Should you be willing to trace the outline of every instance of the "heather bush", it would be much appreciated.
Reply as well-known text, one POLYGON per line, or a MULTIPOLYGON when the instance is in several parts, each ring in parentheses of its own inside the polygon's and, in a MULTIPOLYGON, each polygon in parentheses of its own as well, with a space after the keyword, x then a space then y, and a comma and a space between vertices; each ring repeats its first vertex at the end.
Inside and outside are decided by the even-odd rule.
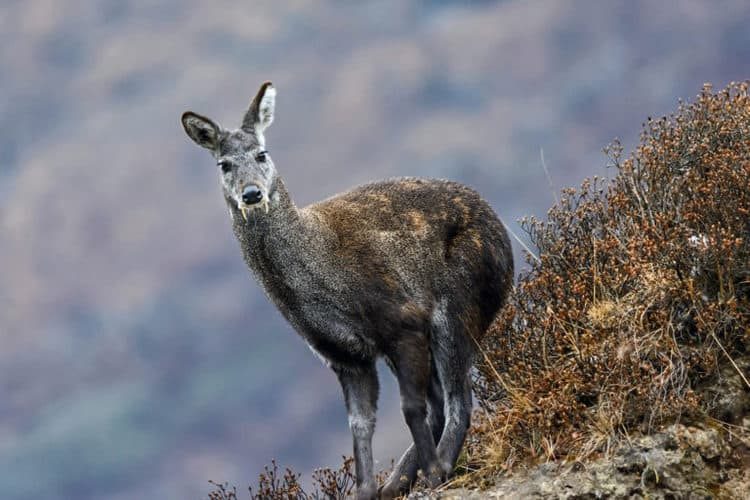
MULTIPOLYGON (((702 416, 731 420, 737 416, 716 413, 711 403, 697 389, 727 364, 740 371, 734 359, 747 356, 750 343, 750 101, 747 83, 739 83, 715 94, 707 84, 692 105, 681 103, 675 115, 645 122, 638 147, 626 158, 618 142, 606 149, 612 169, 610 179, 585 180, 579 189, 566 189, 544 220, 529 218, 521 223, 538 252, 521 275, 512 297, 484 340, 476 386, 482 408, 477 414, 467 453, 467 470, 481 470, 483 475, 512 468, 515 464, 562 458, 576 460, 607 452, 616 440, 631 433, 646 432, 663 423, 702 416)), ((741 373, 746 385, 749 374, 741 373)))

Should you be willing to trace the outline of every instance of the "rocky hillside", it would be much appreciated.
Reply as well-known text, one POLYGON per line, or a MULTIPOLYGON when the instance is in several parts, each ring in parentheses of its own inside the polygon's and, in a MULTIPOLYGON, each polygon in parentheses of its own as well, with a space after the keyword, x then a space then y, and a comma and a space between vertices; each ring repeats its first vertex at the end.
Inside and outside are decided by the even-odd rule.
MULTIPOLYGON (((726 366, 721 375, 703 388, 722 400, 719 410, 725 415, 735 415, 732 425, 711 419, 698 422, 672 424, 653 434, 629 436, 604 457, 581 461, 552 461, 502 477, 486 478, 482 489, 453 488, 449 485, 439 492, 415 492, 408 497, 412 500, 435 500, 524 499, 617 499, 648 498, 653 499, 696 498, 738 499, 747 498, 750 487, 750 391, 736 370, 726 366)), ((738 366, 746 374, 750 374, 750 357, 738 360, 738 366)))

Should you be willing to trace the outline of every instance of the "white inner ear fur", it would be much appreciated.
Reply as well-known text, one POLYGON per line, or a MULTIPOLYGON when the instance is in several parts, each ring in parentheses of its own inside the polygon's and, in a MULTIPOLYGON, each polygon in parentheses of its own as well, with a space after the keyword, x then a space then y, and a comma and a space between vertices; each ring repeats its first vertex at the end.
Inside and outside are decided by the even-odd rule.
POLYGON ((276 90, 273 86, 268 86, 264 93, 259 105, 258 116, 258 121, 257 128, 260 133, 267 128, 273 121, 274 117, 275 100, 276 94, 276 90))

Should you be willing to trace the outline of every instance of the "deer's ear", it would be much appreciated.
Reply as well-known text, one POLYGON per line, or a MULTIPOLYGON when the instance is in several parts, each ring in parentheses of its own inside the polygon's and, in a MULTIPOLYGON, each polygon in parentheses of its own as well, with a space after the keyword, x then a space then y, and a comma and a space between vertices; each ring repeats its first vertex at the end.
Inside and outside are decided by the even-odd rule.
POLYGON ((242 128, 245 132, 252 133, 262 133, 273 121, 274 115, 276 91, 271 82, 268 81, 262 84, 257 94, 251 103, 243 119, 242 128))
POLYGON ((218 148, 219 140, 219 126, 210 119, 193 112, 188 111, 182 114, 181 122, 187 134, 196 144, 209 150, 214 151, 218 148))

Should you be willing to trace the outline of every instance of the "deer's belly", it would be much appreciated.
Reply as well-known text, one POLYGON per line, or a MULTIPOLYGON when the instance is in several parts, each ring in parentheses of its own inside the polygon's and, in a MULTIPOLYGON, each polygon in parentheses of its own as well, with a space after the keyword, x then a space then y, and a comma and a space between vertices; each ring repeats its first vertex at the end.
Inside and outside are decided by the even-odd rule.
POLYGON ((356 366, 371 361, 375 358, 377 350, 374 343, 361 334, 359 326, 351 322, 338 310, 332 307, 314 307, 311 312, 309 307, 303 306, 299 312, 291 311, 285 316, 307 343, 310 349, 328 366, 356 366))

